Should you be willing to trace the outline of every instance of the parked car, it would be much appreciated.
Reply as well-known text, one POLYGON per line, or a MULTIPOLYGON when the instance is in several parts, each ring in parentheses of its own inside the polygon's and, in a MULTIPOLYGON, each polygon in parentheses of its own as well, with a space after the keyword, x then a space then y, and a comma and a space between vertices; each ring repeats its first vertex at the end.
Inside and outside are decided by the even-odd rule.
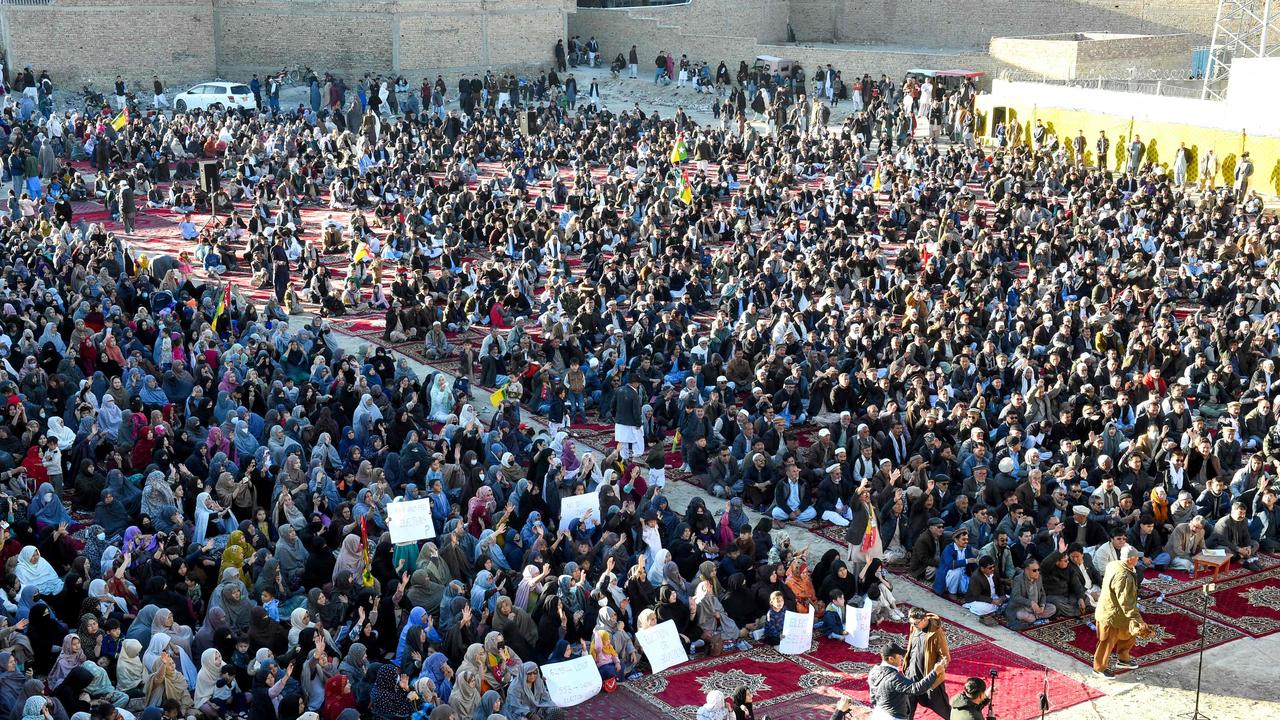
POLYGON ((753 68, 763 69, 771 75, 777 74, 781 73, 784 77, 790 75, 794 67, 798 64, 795 60, 769 55, 758 55, 753 64, 753 68))
POLYGON ((192 86, 174 97, 174 107, 179 113, 191 110, 204 110, 221 111, 227 109, 257 110, 257 103, 249 85, 224 81, 212 81, 192 86))

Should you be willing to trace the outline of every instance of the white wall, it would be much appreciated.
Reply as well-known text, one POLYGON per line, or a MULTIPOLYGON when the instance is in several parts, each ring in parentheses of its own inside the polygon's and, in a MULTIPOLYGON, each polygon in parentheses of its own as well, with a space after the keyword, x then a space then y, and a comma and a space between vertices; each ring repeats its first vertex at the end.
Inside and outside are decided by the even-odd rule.
POLYGON ((1266 58, 1236 58, 1231 62, 1227 94, 1227 101, 1232 113, 1240 112, 1259 117, 1280 118, 1280 96, 1275 92, 1280 83, 1280 57, 1268 57, 1266 58))
POLYGON ((1280 101, 1273 90, 1258 90, 1276 87, 1276 78, 1280 77, 1280 67, 1272 67, 1265 70, 1266 81, 1256 79, 1265 71, 1261 68, 1249 67, 1242 72, 1232 69, 1232 82, 1248 83, 1242 92, 1229 93, 1227 102, 1160 96, 1033 83, 994 80, 991 94, 981 104, 987 107, 1011 104, 1040 106, 1127 116, 1138 120, 1180 123, 1263 136, 1280 136, 1280 101))

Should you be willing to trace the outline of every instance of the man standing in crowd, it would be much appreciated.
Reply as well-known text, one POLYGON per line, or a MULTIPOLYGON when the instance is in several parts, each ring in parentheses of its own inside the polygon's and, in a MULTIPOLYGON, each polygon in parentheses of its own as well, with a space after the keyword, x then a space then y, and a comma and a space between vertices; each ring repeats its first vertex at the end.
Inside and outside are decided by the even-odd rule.
POLYGON ((1115 675, 1108 665, 1113 652, 1116 656, 1115 670, 1131 670, 1138 668, 1138 663, 1132 660, 1130 653, 1138 638, 1148 635, 1151 631, 1150 627, 1146 624, 1137 608, 1138 588, 1137 578, 1134 571, 1139 560, 1139 551, 1131 546, 1126 546, 1121 550, 1120 558, 1108 563, 1094 617, 1097 626, 1098 642, 1095 653, 1093 666, 1095 673, 1109 677, 1115 675))
MULTIPOLYGON (((911 628, 907 641, 902 669, 904 674, 913 681, 929 676, 928 670, 941 664, 944 668, 950 660, 950 653, 942 620, 936 615, 918 607, 912 607, 907 617, 911 628)), ((944 719, 949 715, 949 701, 944 688, 944 676, 937 674, 932 684, 924 691, 917 693, 913 701, 912 717, 914 717, 916 705, 923 705, 944 719)))
POLYGON ((642 426, 642 407, 646 404, 641 389, 641 380, 637 370, 633 370, 627 374, 626 384, 617 390, 613 411, 615 422, 615 439, 618 444, 619 454, 623 460, 642 456, 644 452, 644 434, 642 426))
POLYGON ((895 641, 891 641, 881 649, 882 662, 871 669, 868 674, 868 682, 873 710, 872 717, 878 720, 909 720, 913 716, 915 697, 930 690, 944 678, 945 669, 949 661, 948 657, 941 657, 922 678, 913 681, 901 671, 905 654, 903 647, 895 641))

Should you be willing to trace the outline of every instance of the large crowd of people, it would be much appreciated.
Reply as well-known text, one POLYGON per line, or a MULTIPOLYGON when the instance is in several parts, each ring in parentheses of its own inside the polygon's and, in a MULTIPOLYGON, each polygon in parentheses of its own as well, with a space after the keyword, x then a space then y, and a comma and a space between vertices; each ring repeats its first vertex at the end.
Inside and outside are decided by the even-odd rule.
MULTIPOLYGON (((634 632, 671 619, 694 657, 781 640, 784 610, 815 611, 817 636, 841 636, 846 608, 871 600, 880 619, 908 620, 921 633, 938 618, 897 608, 893 573, 909 573, 983 618, 1017 627, 1094 612, 1110 562, 1126 561, 1141 580, 1216 546, 1250 567, 1280 543, 1272 467, 1280 450, 1276 218, 1228 190, 1191 193, 1155 166, 1115 174, 1017 137, 996 150, 974 145, 973 85, 820 80, 819 95, 858 94, 858 110, 832 127, 827 99, 806 94, 806 76, 727 75, 714 123, 578 102, 554 69, 528 85, 493 76, 459 84, 464 98, 424 80, 420 103, 378 102, 380 85, 313 77, 307 104, 255 113, 157 112, 124 121, 9 103, 0 118, 11 198, 3 221, 0 464, 0 718, 158 717, 559 719, 538 668, 587 654, 610 685, 646 672, 634 632), (327 317, 372 311, 385 315, 387 340, 419 342, 429 358, 462 358, 462 377, 417 373, 395 352, 343 353, 325 320, 290 318, 309 306, 327 317), (140 255, 125 235, 141 207, 178 211, 184 251, 171 256, 140 255), (392 502, 431 500, 435 540, 393 545, 386 518, 392 502), (795 522, 843 526, 849 551, 812 557, 780 530, 795 522), (570 437, 582 422, 614 424, 617 447, 597 456, 570 437), (670 474, 706 490, 679 515, 663 494, 670 474), (244 270, 275 298, 259 304, 230 289, 226 275, 244 270), (562 498, 598 491, 594 512, 561 524, 562 498), (470 382, 504 392, 491 418, 476 412, 470 382), (194 182, 197 160, 218 162, 219 188, 194 182), (78 218, 77 201, 100 202, 110 221, 78 218)), ((873 700, 895 719, 919 703, 946 713, 935 656, 890 644, 873 676, 873 700)), ((752 717, 746 693, 710 700, 699 720, 752 717)), ((974 680, 949 705, 976 717, 986 688, 974 680)))

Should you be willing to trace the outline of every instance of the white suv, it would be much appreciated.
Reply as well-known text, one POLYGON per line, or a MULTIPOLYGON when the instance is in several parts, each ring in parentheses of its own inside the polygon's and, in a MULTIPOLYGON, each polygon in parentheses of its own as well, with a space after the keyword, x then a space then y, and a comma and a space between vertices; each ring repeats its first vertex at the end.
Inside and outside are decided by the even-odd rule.
POLYGON ((195 85, 174 97, 174 109, 179 112, 193 110, 205 110, 220 111, 231 108, 257 110, 257 103, 249 85, 223 81, 216 81, 195 85))

